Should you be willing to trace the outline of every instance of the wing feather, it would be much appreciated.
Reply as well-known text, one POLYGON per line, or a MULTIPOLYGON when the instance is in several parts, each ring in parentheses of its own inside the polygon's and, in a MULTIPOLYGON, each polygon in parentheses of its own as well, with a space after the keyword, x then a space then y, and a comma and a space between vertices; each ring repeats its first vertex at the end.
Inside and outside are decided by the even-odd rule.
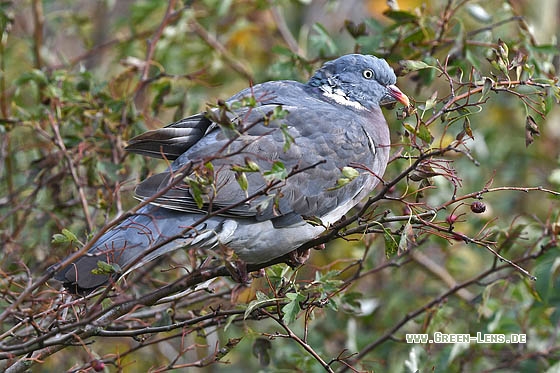
POLYGON ((165 158, 173 161, 186 151, 206 134, 212 123, 202 112, 195 115, 185 118, 160 129, 148 131, 129 140, 126 150, 130 152, 157 158, 165 158))
MULTIPOLYGON (((247 127, 232 139, 231 131, 221 131, 218 125, 207 124, 195 124, 196 120, 204 121, 205 116, 200 114, 184 121, 182 125, 165 127, 160 135, 154 130, 151 135, 133 143, 144 151, 159 147, 159 152, 177 157, 168 171, 152 176, 139 185, 136 191, 137 198, 146 199, 168 187, 163 195, 155 199, 153 203, 169 209, 192 213, 205 213, 233 206, 221 215, 262 220, 273 220, 278 226, 288 225, 307 217, 321 217, 327 215, 342 204, 352 201, 364 189, 364 185, 377 183, 376 177, 366 172, 342 187, 336 187, 342 168, 352 164, 374 165, 376 156, 371 144, 371 137, 361 130, 349 135, 346 129, 362 127, 354 112, 343 112, 337 107, 316 99, 303 105, 295 105, 305 97, 300 87, 299 96, 296 88, 295 96, 284 95, 284 103, 277 98, 262 102, 256 107, 239 109, 230 115, 247 127), (273 184, 263 173, 271 169, 274 162, 280 162, 291 175, 284 180, 278 180, 273 184), (242 188, 235 177, 240 175, 232 167, 245 165, 248 159, 258 165, 260 172, 245 172, 247 188, 242 188), (191 173, 185 175, 179 184, 168 188, 179 169, 191 161, 193 166, 191 173), (284 118, 272 120, 263 119, 280 104, 288 113, 284 118), (203 186, 196 192, 189 186, 195 181, 203 186), (202 197, 203 207, 196 203, 195 193, 202 197), (184 141, 183 148, 170 146, 184 141), (178 157, 176 149, 187 149, 178 157), (321 125, 323 130, 317 131, 316 125, 321 125), (347 151, 350 139, 352 151, 347 151), (288 139, 293 139, 293 143, 287 146, 288 139), (197 134, 190 135, 193 128, 197 134), (208 162, 212 164, 209 171, 208 162)), ((256 97, 266 87, 254 86, 253 93, 256 97)))

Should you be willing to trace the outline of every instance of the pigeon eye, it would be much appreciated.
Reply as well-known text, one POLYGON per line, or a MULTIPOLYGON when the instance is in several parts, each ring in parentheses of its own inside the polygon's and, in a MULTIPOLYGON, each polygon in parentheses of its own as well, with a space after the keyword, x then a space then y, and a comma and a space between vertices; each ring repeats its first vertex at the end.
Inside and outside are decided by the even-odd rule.
POLYGON ((367 69, 363 71, 362 74, 365 79, 372 79, 374 75, 373 71, 371 69, 367 69))

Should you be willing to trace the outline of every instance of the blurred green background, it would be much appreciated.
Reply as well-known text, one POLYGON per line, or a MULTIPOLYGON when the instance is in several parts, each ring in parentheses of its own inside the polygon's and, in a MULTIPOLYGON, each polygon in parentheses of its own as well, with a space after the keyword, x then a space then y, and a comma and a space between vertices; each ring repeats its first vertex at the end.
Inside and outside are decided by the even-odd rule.
MULTIPOLYGON (((70 252, 67 245, 51 245, 52 236, 67 228, 85 243, 87 235, 135 204, 132 191, 138 181, 165 167, 165 163, 123 153, 126 139, 195 113, 253 83, 279 79, 306 80, 323 61, 357 51, 386 58, 400 76, 398 85, 419 107, 435 96, 438 110, 450 92, 448 79, 431 69, 404 74, 400 60, 418 60, 434 66, 448 57, 454 80, 475 81, 484 75, 496 81, 506 79, 491 64, 499 39, 509 45, 510 59, 520 50, 526 57, 522 79, 534 78, 557 87, 560 8, 559 1, 356 1, 234 0, 176 1, 169 17, 164 16, 169 2, 152 0, 50 1, 0 1, 1 46, 0 55, 0 214, 2 290, 40 273, 70 252), (69 160, 76 167, 73 175, 68 166, 69 160), (399 4, 390 12, 388 3, 399 4)), ((506 258, 526 258, 520 265, 539 278, 535 283, 511 268, 494 272, 458 292, 442 297, 455 283, 470 280, 492 267, 495 257, 480 246, 445 239, 418 226, 416 255, 387 258, 382 234, 352 236, 357 240, 329 242, 325 251, 313 252, 311 260, 298 274, 298 281, 311 283, 317 273, 326 273, 364 257, 362 275, 335 298, 339 309, 317 308, 308 323, 302 315, 290 325, 300 337, 307 325, 308 344, 327 360, 361 351, 423 305, 440 298, 361 359, 360 369, 383 372, 446 371, 556 371, 560 369, 558 273, 559 198, 540 192, 503 191, 484 195, 485 213, 471 214, 468 203, 454 205, 436 215, 435 222, 443 222, 450 213, 460 216, 454 228, 472 238, 482 232, 497 243, 506 258), (413 345, 404 343, 404 333, 527 333, 527 344, 447 344, 413 345), (372 270, 389 262, 393 264, 379 270, 372 270)), ((492 187, 542 187, 557 192, 560 188, 560 111, 552 88, 537 90, 521 87, 514 94, 489 92, 485 104, 470 108, 469 122, 474 139, 464 143, 480 166, 460 153, 445 154, 459 182, 458 196, 482 190, 492 180, 492 187), (527 114, 535 120, 541 133, 530 147, 526 147, 527 114), (527 103, 548 115, 542 118, 527 103), (520 94, 535 101, 521 101, 520 94)), ((273 338, 266 367, 254 355, 260 337, 283 331, 274 321, 261 319, 212 328, 189 341, 201 346, 183 354, 178 364, 195 361, 232 338, 244 338, 219 363, 205 367, 206 371, 323 371, 322 367, 292 339, 273 338)), ((92 346, 68 348, 33 366, 33 371, 61 371, 86 366, 93 355, 113 358, 121 371, 134 372, 164 367, 179 353, 181 338, 170 339, 115 358, 139 343, 131 339, 97 338, 92 346)), ((406 201, 420 200, 428 206, 438 206, 453 198, 453 184, 438 175, 421 197, 414 193, 406 201)), ((436 121, 429 126, 434 147, 449 145, 464 127, 436 121)), ((395 151, 407 148, 407 137, 396 111, 386 110, 395 151)), ((231 307, 245 307, 265 285, 259 279, 236 297, 223 297, 231 307)), ((403 203, 387 199, 380 202, 375 213, 407 214, 403 203)), ((390 164, 384 178, 390 181, 407 167, 410 161, 401 157, 390 164)), ((403 179, 390 194, 394 199, 419 187, 417 183, 403 179)), ((337 275, 331 286, 339 286, 351 276, 348 272, 337 275)), ((395 234, 404 222, 385 225, 395 234)), ((427 120, 436 110, 426 110, 421 119, 427 120)), ((416 123, 413 116, 404 122, 416 123)))

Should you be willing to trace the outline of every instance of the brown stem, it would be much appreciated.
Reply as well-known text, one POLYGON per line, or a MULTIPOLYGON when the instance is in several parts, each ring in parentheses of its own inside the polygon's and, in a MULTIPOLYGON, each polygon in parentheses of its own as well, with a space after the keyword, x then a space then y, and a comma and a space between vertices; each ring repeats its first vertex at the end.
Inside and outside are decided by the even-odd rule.
MULTIPOLYGON (((345 361, 349 364, 338 371, 340 373, 345 372, 350 369, 350 365, 354 365, 361 360, 370 352, 386 341, 393 338, 393 335, 411 320, 422 314, 433 307, 439 304, 452 295, 460 290, 477 283, 489 275, 510 267, 507 263, 500 266, 493 266, 485 271, 472 278, 457 285, 412 312, 407 313, 402 319, 380 337, 366 346, 357 354, 353 356, 351 360, 345 361)), ((535 255, 529 255, 517 261, 521 262, 533 259, 535 255)))
POLYGON ((34 67, 37 69, 41 69, 43 66, 43 61, 41 55, 41 49, 43 45, 43 34, 44 20, 43 11, 42 0, 33 0, 32 5, 32 13, 34 24, 34 28, 33 37, 34 35, 33 45, 34 67))
POLYGON ((78 171, 65 145, 60 133, 58 124, 54 117, 49 112, 49 120, 55 136, 55 142, 62 152, 65 158, 73 180, 78 192, 79 198, 82 205, 82 209, 86 220, 87 227, 89 232, 93 231, 94 227, 92 219, 89 210, 89 206, 84 188, 78 174, 78 171))
POLYGON ((272 17, 278 28, 280 34, 292 52, 297 55, 304 57, 304 51, 300 47, 298 43, 293 36, 286 23, 285 19, 278 6, 271 6, 270 9, 272 17))
POLYGON ((218 52, 229 66, 235 71, 242 76, 248 81, 252 83, 254 79, 252 75, 247 68, 232 55, 217 39, 217 38, 209 34, 208 31, 193 18, 188 21, 188 27, 211 47, 218 52))
POLYGON ((275 336, 280 337, 288 338, 293 340, 305 349, 313 358, 319 362, 324 369, 328 372, 334 373, 334 371, 326 361, 322 359, 316 351, 307 343, 294 333, 282 319, 283 318, 273 315, 265 310, 260 310, 274 320, 286 331, 287 335, 283 336, 278 334, 275 336))
POLYGON ((148 78, 149 74, 149 70, 152 64, 153 56, 155 52, 155 48, 157 43, 161 37, 163 31, 167 26, 171 19, 176 2, 176 0, 168 0, 168 4, 164 15, 158 27, 150 39, 147 40, 147 50, 145 60, 145 64, 142 71, 141 80, 140 84, 148 78))

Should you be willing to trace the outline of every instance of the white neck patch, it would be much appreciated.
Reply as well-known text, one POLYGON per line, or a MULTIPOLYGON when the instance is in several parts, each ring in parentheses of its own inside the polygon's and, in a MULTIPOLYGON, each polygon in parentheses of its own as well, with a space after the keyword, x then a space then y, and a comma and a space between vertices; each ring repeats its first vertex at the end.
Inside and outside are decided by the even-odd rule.
POLYGON ((368 109, 359 103, 360 102, 350 100, 344 93, 343 91, 338 88, 334 88, 327 84, 325 84, 318 87, 323 91, 323 95, 333 100, 337 103, 345 106, 349 106, 359 110, 366 110, 368 109))

